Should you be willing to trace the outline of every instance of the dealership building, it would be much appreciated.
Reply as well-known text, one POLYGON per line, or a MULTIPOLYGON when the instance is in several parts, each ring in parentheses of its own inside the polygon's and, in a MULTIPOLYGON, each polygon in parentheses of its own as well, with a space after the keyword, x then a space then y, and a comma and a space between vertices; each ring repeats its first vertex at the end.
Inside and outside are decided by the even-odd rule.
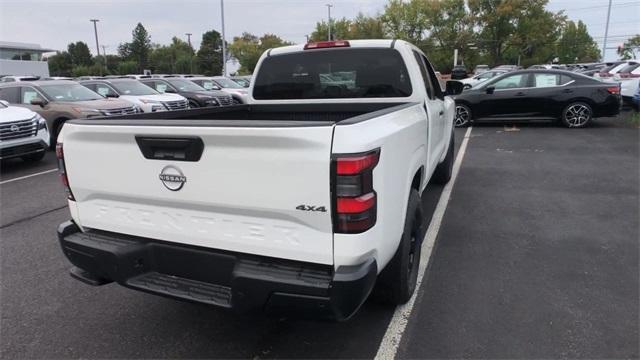
POLYGON ((0 76, 5 75, 34 75, 44 77, 49 76, 48 62, 43 61, 43 53, 53 52, 56 50, 43 48, 37 44, 13 42, 0 41, 0 76))

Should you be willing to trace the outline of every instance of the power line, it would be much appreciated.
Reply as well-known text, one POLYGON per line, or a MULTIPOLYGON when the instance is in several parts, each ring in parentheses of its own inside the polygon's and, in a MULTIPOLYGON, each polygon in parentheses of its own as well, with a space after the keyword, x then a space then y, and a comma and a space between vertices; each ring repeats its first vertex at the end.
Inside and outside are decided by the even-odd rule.
MULTIPOLYGON (((597 6, 582 7, 576 8, 561 9, 559 10, 571 11, 575 11, 588 10, 593 9, 608 8, 608 5, 599 5, 597 6)), ((639 2, 625 2, 627 3, 622 3, 612 4, 612 8, 632 6, 632 5, 639 6, 639 2)))

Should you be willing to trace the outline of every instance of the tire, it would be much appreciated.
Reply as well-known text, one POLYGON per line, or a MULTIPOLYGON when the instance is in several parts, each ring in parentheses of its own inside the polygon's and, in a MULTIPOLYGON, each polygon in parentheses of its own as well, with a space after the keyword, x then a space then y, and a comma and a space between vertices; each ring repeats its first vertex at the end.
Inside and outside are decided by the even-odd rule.
POLYGON ((448 146, 447 153, 444 160, 439 164, 437 166, 432 178, 435 183, 443 185, 448 183, 452 176, 452 172, 454 160, 454 134, 452 131, 450 141, 448 146))
POLYGON ((200 107, 197 102, 193 101, 194 100, 189 100, 189 108, 198 108, 200 107))
POLYGON ((407 302, 415 292, 419 267, 420 254, 422 241, 425 232, 423 226, 423 212, 421 200, 417 190, 412 189, 410 193, 404 227, 400 243, 396 252, 391 260, 383 270, 379 276, 375 291, 377 298, 386 303, 397 305, 403 304, 407 302))
POLYGON ((568 105, 562 112, 561 121, 564 126, 570 128, 582 128, 588 125, 592 119, 593 113, 592 109, 587 103, 581 102, 573 102, 568 105))
POLYGON ((21 159, 26 162, 34 162, 39 161, 43 159, 46 153, 46 151, 42 151, 40 152, 22 156, 21 159))
POLYGON ((456 104, 455 111, 454 123, 455 127, 465 127, 471 124, 472 119, 472 115, 471 110, 468 106, 461 104, 456 104))

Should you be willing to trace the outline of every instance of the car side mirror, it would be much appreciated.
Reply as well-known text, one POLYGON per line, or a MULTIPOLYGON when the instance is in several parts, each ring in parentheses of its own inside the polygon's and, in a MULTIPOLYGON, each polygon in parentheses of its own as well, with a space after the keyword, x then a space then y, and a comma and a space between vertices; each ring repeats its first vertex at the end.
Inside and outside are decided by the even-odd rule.
POLYGON ((118 98, 119 96, 118 94, 112 93, 108 93, 104 96, 107 98, 118 98))
POLYGON ((8 101, 4 100, 0 100, 0 102, 1 104, 6 106, 10 106, 8 101))
POLYGON ((173 89, 167 87, 164 91, 164 93, 175 93, 177 92, 173 89))
POLYGON ((457 81, 447 81, 446 84, 445 94, 450 96, 457 95, 461 94, 464 88, 464 86, 461 82, 457 81))
POLYGON ((221 90, 221 87, 217 86, 218 85, 214 85, 212 88, 212 90, 221 90))
POLYGON ((44 107, 47 103, 47 101, 41 98, 35 97, 37 98, 32 99, 30 102, 31 105, 36 105, 42 107, 44 107))
POLYGON ((493 94, 495 90, 495 87, 494 86, 490 86, 485 89, 487 94, 493 94))

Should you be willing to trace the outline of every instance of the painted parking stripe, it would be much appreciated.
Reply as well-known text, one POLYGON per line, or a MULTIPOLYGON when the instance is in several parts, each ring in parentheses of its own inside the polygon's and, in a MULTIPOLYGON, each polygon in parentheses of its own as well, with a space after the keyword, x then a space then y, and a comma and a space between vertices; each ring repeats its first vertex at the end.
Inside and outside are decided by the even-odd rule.
POLYGON ((42 175, 49 173, 54 172, 58 170, 57 168, 53 168, 55 169, 51 169, 36 173, 24 176, 11 179, 3 181, 0 182, 0 185, 8 183, 25 179, 37 176, 42 175))
POLYGON ((430 224, 422 244, 420 262, 415 292, 411 298, 406 304, 396 307, 392 318, 378 349, 375 359, 382 360, 390 360, 395 358, 402 336, 405 330, 415 303, 416 298, 423 279, 424 274, 429 262, 432 252, 452 190, 454 184, 459 172, 463 158, 465 154, 472 128, 468 127, 453 166, 452 175, 451 179, 444 188, 439 199, 430 224))

